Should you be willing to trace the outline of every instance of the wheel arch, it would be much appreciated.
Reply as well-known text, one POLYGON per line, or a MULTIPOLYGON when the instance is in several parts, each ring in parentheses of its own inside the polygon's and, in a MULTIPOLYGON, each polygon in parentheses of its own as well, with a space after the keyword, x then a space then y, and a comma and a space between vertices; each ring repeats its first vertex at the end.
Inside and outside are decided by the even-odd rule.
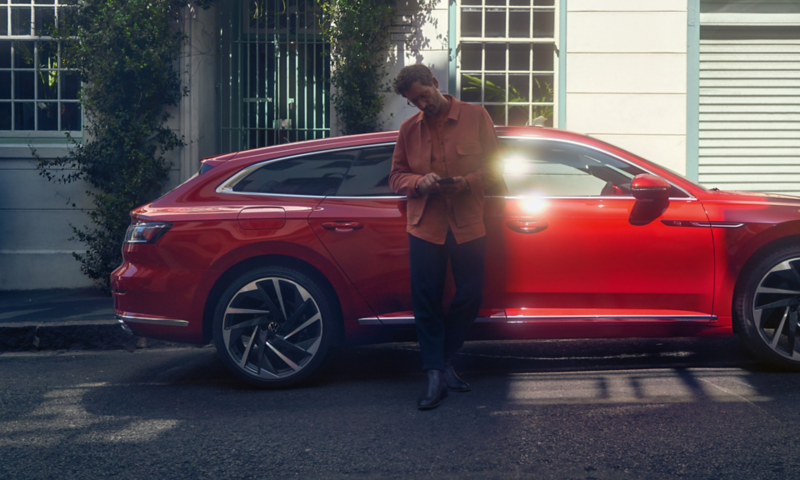
POLYGON ((336 317, 335 321, 336 331, 333 340, 333 345, 340 345, 344 342, 343 311, 337 290, 326 276, 320 270, 310 263, 292 256, 277 254, 267 254, 246 258, 231 266, 220 275, 214 283, 207 295, 203 310, 203 338, 206 343, 211 342, 213 335, 213 316, 216 305, 229 283, 247 271, 262 267, 277 266, 295 269, 308 276, 320 285, 331 303, 336 317))
POLYGON ((794 245, 800 246, 800 222, 792 222, 794 228, 785 236, 780 236, 785 229, 779 229, 777 226, 762 233, 752 240, 756 241, 765 235, 769 235, 772 238, 767 239, 765 243, 755 248, 745 257, 740 259, 739 263, 740 267, 737 272, 736 279, 731 297, 731 311, 733 318, 733 332, 737 334, 740 333, 739 321, 735 321, 738 315, 736 305, 737 299, 747 280, 748 273, 763 259, 772 252, 776 250, 794 245))

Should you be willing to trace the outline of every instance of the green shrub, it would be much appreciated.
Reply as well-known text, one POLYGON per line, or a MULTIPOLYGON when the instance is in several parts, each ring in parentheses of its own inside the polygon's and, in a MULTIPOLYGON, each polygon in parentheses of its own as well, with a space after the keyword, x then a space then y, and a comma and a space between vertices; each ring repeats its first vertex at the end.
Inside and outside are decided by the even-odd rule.
POLYGON ((334 92, 330 100, 344 129, 344 135, 374 132, 382 127, 379 117, 383 110, 383 94, 391 91, 387 76, 385 55, 389 44, 389 27, 396 12, 396 0, 317 0, 324 12, 323 31, 331 46, 331 82, 334 92))
POLYGON ((130 219, 129 210, 158 197, 171 165, 163 158, 166 152, 182 146, 184 141, 164 124, 169 117, 164 107, 176 106, 187 91, 181 88, 180 76, 176 68, 183 37, 178 28, 182 17, 180 11, 187 3, 173 0, 83 0, 72 8, 53 36, 62 42, 62 65, 79 73, 83 85, 80 98, 86 121, 83 142, 68 136, 71 151, 62 158, 45 159, 36 154, 40 174, 53 182, 68 183, 84 179, 93 189, 86 192, 95 207, 88 214, 92 224, 87 227, 72 226, 74 234, 70 239, 86 244, 86 253, 73 255, 81 262, 81 271, 105 289, 109 291, 111 272, 121 264, 121 248, 130 219))

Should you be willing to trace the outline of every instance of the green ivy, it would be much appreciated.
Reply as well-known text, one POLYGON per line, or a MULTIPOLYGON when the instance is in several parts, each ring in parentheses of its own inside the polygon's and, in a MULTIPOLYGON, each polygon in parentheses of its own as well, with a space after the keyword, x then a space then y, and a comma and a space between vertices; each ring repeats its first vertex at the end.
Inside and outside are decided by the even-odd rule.
POLYGON ((331 101, 346 135, 378 131, 383 126, 379 118, 383 110, 383 94, 391 91, 386 68, 386 52, 390 42, 389 29, 396 11, 396 0, 317 0, 324 12, 323 33, 331 45, 331 83, 334 91, 331 101))
POLYGON ((55 183, 69 183, 84 179, 93 189, 86 192, 95 206, 88 213, 92 225, 86 227, 72 227, 74 235, 70 239, 85 243, 87 250, 82 254, 73 254, 81 263, 81 271, 107 291, 110 287, 110 274, 121 262, 121 248, 130 219, 129 211, 158 197, 171 167, 164 157, 165 153, 184 145, 184 141, 166 126, 168 117, 164 107, 177 105, 188 92, 182 87, 176 67, 184 37, 178 29, 186 3, 173 0, 82 0, 64 15, 58 30, 49 33, 62 43, 62 65, 78 72, 83 85, 80 100, 85 115, 84 142, 68 136, 71 145, 70 152, 62 158, 44 159, 34 152, 41 175, 55 183))

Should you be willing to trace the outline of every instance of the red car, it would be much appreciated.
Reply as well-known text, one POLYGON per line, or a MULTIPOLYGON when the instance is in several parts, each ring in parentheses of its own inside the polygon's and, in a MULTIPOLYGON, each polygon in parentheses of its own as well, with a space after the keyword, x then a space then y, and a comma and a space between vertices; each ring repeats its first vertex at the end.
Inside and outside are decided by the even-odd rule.
MULTIPOLYGON (((797 308, 800 303, 800 198, 709 189, 625 151, 592 138, 564 131, 532 127, 497 127, 503 148, 504 185, 487 192, 485 219, 487 227, 486 287, 483 308, 472 330, 473 338, 571 338, 741 335, 748 347, 765 359, 792 369, 800 367, 797 308)), ((134 210, 123 250, 124 262, 112 275, 115 312, 125 327, 142 336, 196 344, 214 342, 224 363, 239 377, 259 386, 280 387, 302 381, 318 368, 330 346, 414 338, 404 198, 390 191, 388 179, 396 131, 302 142, 205 158, 199 174, 154 202, 134 210)))

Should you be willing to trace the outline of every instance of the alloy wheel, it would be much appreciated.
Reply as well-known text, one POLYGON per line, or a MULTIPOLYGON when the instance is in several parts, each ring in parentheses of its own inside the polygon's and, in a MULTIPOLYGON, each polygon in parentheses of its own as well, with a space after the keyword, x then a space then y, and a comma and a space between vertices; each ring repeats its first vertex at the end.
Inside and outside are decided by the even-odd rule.
POLYGON ((288 378, 301 372, 312 360, 318 352, 322 340, 323 330, 322 315, 318 304, 309 292, 298 283, 281 277, 265 277, 248 283, 235 293, 224 311, 222 334, 225 348, 231 359, 243 373, 268 381, 288 378))
POLYGON ((763 342, 774 352, 785 358, 796 361, 800 360, 800 354, 797 350, 800 344, 797 340, 798 328, 798 309, 800 309, 800 257, 796 257, 781 262, 768 271, 759 284, 755 291, 753 299, 753 316, 754 324, 763 342))

